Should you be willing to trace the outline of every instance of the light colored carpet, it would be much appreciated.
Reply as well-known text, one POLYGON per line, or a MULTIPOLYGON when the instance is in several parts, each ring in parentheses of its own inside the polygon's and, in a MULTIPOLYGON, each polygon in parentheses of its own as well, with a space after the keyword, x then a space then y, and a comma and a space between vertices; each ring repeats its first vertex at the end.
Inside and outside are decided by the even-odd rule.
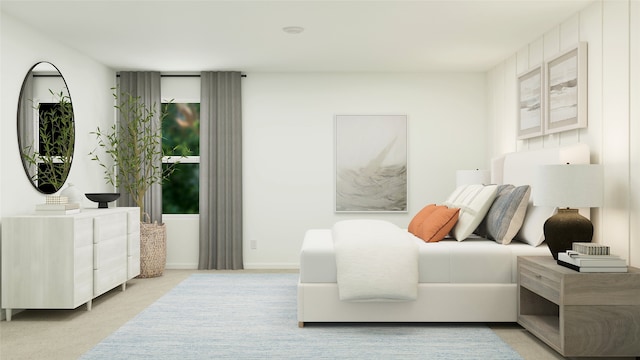
MULTIPOLYGON (((145 279, 134 279, 128 282, 126 291, 122 292, 119 287, 93 300, 93 310, 89 312, 82 306, 74 310, 28 310, 15 315, 12 322, 0 321, 0 360, 31 360, 36 359, 59 360, 77 359, 87 352, 173 288, 192 274, 247 273, 297 273, 297 270, 235 270, 231 271, 185 270, 167 269, 161 277, 145 279)), ((560 360, 564 358, 531 334, 515 323, 487 324, 499 336, 512 347, 526 360, 560 360)))
POLYGON ((304 328, 297 328, 296 311, 296 292, 297 274, 196 274, 192 275, 81 357, 83 359, 130 359, 135 358, 178 359, 288 359, 372 359, 523 359, 487 326, 477 324, 339 324, 309 325, 304 328))

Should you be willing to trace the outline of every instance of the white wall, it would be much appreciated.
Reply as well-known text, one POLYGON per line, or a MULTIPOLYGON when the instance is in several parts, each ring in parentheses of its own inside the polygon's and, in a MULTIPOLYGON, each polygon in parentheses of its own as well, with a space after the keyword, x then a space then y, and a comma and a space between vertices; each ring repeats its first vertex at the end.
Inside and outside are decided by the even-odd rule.
MULTIPOLYGON (((0 157, 0 245, 1 243, 1 231, 2 225, 1 218, 2 204, 4 203, 3 198, 3 194, 2 190, 5 176, 4 168, 2 159, 0 157)), ((2 101, 3 97, 3 88, 0 82, 0 139, 4 139, 4 126, 2 126, 4 118, 4 106, 2 101)), ((3 64, 2 49, 3 51, 2 42, 3 42, 2 35, 4 27, 3 26, 3 17, 1 8, 0 10, 0 76, 2 73, 3 68, 3 64)), ((1 249, 0 251, 0 259, 1 257, 1 249)), ((1 274, 1 268, 0 270, 0 276, 1 274)))
POLYGON ((0 97, 2 122, 0 126, 2 138, 0 153, 1 158, 0 165, 6 177, 0 188, 2 199, 0 216, 6 216, 33 211, 34 205, 44 201, 44 195, 36 191, 29 182, 24 172, 18 151, 16 123, 17 104, 22 82, 30 67, 40 61, 48 61, 57 66, 67 83, 74 108, 76 140, 73 163, 68 180, 85 192, 111 191, 104 183, 102 172, 97 164, 90 161, 88 154, 95 146, 95 139, 89 134, 99 125, 103 127, 110 126, 113 120, 113 102, 110 89, 115 84, 115 72, 97 62, 62 45, 54 39, 47 38, 45 34, 37 33, 10 17, 2 13, 1 51, 2 97, 0 97))
POLYGON ((629 218, 631 226, 629 230, 630 242, 629 253, 634 266, 640 267, 640 155, 640 1, 631 1, 630 12, 630 75, 629 79, 630 83, 630 129, 629 133, 630 145, 630 207, 629 218))
POLYGON ((280 74, 250 73, 243 81, 244 220, 245 266, 255 268, 278 267, 298 267, 299 251, 305 230, 312 228, 328 228, 337 220, 364 217, 385 219, 406 227, 412 216, 427 203, 440 202, 453 190, 456 169, 487 168, 484 74, 471 74, 280 74), (409 121, 409 212, 402 214, 334 214, 334 116, 338 114, 407 114, 409 121), (257 249, 249 248, 252 241, 257 243, 257 249))
MULTIPOLYGON (((246 268, 298 268, 299 252, 305 230, 312 228, 328 228, 337 220, 364 217, 385 219, 406 227, 412 216, 426 204, 443 201, 455 186, 455 171, 459 169, 488 168, 484 74, 434 74, 250 73, 242 80, 243 112, 244 259, 246 268), (400 214, 334 214, 334 116, 338 114, 407 114, 409 122, 409 212, 400 214), (257 244, 256 249, 251 248, 252 241, 257 244)), ((186 216, 164 216, 168 231, 167 268, 197 267, 197 218, 186 216)))
POLYGON ((98 126, 110 126, 113 120, 113 103, 110 88, 115 84, 115 73, 108 68, 68 47, 62 45, 55 39, 47 38, 45 34, 37 33, 5 14, 0 14, 0 101, 0 226, 3 217, 31 212, 36 204, 45 202, 44 195, 36 191, 28 180, 24 172, 18 151, 16 121, 18 99, 23 79, 32 65, 40 61, 48 61, 56 65, 63 75, 69 88, 75 116, 76 144, 73 163, 68 180, 85 192, 98 192, 111 191, 104 183, 100 168, 89 160, 88 152, 93 149, 95 142, 90 134, 98 126))
POLYGON ((491 156, 510 151, 560 146, 566 144, 585 143, 590 146, 592 153, 592 162, 603 164, 605 169, 605 202, 601 209, 592 209, 592 218, 595 228, 594 241, 611 246, 612 252, 629 259, 631 265, 640 266, 640 228, 637 223, 640 209, 640 155, 638 151, 640 138, 639 100, 638 85, 640 65, 638 53, 640 13, 638 1, 607 0, 597 1, 533 41, 523 45, 522 49, 491 70, 487 75, 490 146, 489 151, 491 156), (516 137, 516 79, 518 74, 574 46, 579 41, 586 41, 588 45, 588 129, 575 130, 519 141, 516 137))
MULTIPOLYGON (((455 170, 488 166, 490 157, 510 151, 550 147, 581 142, 589 144, 593 152, 592 161, 604 164, 607 174, 605 207, 592 213, 596 229, 596 240, 612 246, 613 251, 630 258, 632 264, 640 267, 640 192, 638 188, 640 177, 640 111, 640 68, 640 5, 636 0, 597 1, 522 48, 486 74, 371 74, 365 73, 303 74, 251 73, 243 80, 244 144, 244 224, 246 266, 255 268, 297 267, 299 247, 305 230, 316 227, 327 227, 338 220, 364 216, 388 219, 403 227, 424 204, 441 201, 452 190, 455 170), (383 114, 407 114, 409 118, 410 208, 407 214, 335 214, 333 210, 333 117, 337 114, 383 114), (521 141, 516 140, 515 109, 516 75, 573 45, 578 41, 589 42, 589 128, 521 141), (258 248, 250 249, 255 240, 258 248)), ((116 83, 114 71, 43 34, 35 32, 8 16, 0 13, 0 66, 2 78, 0 89, 0 218, 29 211, 44 198, 27 181, 18 155, 15 122, 18 96, 23 77, 34 63, 45 60, 56 64, 68 82, 76 116, 77 143, 74 162, 69 179, 85 192, 110 190, 104 183, 100 169, 87 155, 96 142, 89 134, 97 125, 108 126, 114 118, 110 88, 116 83)), ((169 228, 168 267, 195 267, 197 258, 197 218, 166 218, 169 228)))

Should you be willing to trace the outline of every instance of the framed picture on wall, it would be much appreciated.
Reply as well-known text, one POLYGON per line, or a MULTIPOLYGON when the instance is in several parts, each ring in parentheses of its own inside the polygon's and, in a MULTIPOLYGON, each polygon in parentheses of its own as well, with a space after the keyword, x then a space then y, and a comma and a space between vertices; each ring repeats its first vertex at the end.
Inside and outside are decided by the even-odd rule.
POLYGON ((518 98, 518 139, 525 139, 543 135, 544 130, 543 125, 544 110, 543 93, 543 79, 542 66, 538 66, 519 76, 517 82, 518 98))
POLYGON ((546 97, 545 130, 546 134, 587 127, 587 42, 580 42, 577 46, 555 57, 547 63, 545 72, 546 82, 546 97))
POLYGON ((408 187, 407 178, 407 115, 336 115, 335 120, 335 212, 407 212, 408 187))

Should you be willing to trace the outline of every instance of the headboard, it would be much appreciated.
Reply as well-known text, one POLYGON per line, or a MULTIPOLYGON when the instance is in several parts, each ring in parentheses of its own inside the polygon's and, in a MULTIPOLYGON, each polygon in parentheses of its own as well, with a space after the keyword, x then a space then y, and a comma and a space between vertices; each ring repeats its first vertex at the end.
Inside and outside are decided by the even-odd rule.
MULTIPOLYGON (((531 185, 531 197, 523 225, 516 237, 517 240, 537 246, 544 241, 543 226, 545 221, 555 213, 556 209, 551 207, 533 206, 533 199, 536 190, 532 183, 534 178, 537 166, 548 164, 590 164, 590 150, 586 144, 574 144, 576 145, 508 153, 492 160, 491 172, 492 176, 492 183, 500 184, 531 185)), ((579 209, 582 215, 589 218, 589 208, 579 209)))

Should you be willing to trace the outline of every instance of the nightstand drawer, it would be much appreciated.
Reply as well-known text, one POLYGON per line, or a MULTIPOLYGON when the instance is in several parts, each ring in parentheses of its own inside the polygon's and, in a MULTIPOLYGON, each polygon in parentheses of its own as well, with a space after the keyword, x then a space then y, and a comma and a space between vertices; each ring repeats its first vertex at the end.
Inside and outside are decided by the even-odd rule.
POLYGON ((537 294, 557 304, 560 302, 560 292, 561 276, 556 272, 552 271, 548 268, 532 263, 518 259, 519 279, 520 286, 527 288, 537 294))

